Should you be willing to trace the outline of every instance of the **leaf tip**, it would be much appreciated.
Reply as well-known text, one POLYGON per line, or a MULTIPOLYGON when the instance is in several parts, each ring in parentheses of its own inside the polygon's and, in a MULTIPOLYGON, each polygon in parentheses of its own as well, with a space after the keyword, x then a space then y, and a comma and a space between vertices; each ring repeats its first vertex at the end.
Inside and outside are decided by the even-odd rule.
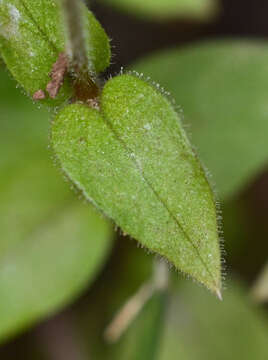
POLYGON ((215 292, 216 295, 220 301, 223 301, 223 299, 221 291, 218 287, 217 289, 216 287, 215 292))

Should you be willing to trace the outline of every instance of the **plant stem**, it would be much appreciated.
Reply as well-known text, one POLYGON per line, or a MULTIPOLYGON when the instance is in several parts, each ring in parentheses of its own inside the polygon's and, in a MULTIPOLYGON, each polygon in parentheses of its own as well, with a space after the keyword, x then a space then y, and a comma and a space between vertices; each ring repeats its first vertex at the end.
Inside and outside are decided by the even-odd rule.
POLYGON ((98 98, 99 92, 96 75, 94 72, 93 66, 88 56, 87 45, 84 28, 85 22, 84 20, 82 2, 79 0, 61 0, 62 8, 64 16, 67 38, 67 53, 69 60, 69 65, 73 79, 74 90, 75 94, 75 100, 81 101, 87 103, 98 98))
POLYGON ((127 329, 153 295, 158 291, 165 291, 168 286, 168 269, 167 264, 161 261, 157 260, 155 263, 153 275, 151 279, 143 284, 133 296, 127 300, 127 301, 120 310, 116 314, 114 318, 105 331, 104 336, 107 342, 112 343, 118 341, 121 336, 127 329))

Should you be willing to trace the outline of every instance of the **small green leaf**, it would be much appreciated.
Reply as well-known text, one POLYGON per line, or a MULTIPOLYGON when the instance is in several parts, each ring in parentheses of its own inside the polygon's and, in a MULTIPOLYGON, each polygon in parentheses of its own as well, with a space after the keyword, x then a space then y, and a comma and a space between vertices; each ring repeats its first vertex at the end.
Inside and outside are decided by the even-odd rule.
MULTIPOLYGON (((14 77, 22 86, 30 96, 41 89, 45 92, 46 86, 50 80, 49 74, 60 53, 66 49, 65 36, 62 17, 58 1, 48 0, 1 0, 0 5, 0 52, 8 68, 14 77)), ((101 72, 109 65, 110 59, 110 51, 109 40, 104 31, 91 12, 84 7, 84 12, 87 19, 87 27, 85 30, 88 40, 88 54, 94 66, 95 72, 101 72)), ((67 78, 55 100, 41 100, 52 105, 58 105, 71 96, 72 92, 70 85, 70 78, 67 78)))
POLYGON ((147 1, 139 0, 102 0, 102 1, 119 9, 121 9, 127 12, 136 14, 142 17, 156 18, 161 20, 167 18, 173 18, 181 16, 184 17, 191 17, 200 19, 206 19, 215 13, 217 9, 218 4, 217 0, 145 0, 147 1))
POLYGON ((76 104, 65 107, 57 116, 52 127, 52 144, 62 167, 71 179, 84 194, 91 201, 128 234, 129 234, 149 249, 165 257, 179 269, 202 283, 215 292, 219 292, 221 285, 220 253, 219 248, 217 222, 214 198, 203 169, 189 143, 181 124, 180 118, 167 99, 150 85, 131 75, 122 75, 108 81, 104 88, 101 100, 101 112, 83 105, 76 104))
POLYGON ((171 92, 178 104, 182 106, 185 117, 185 124, 189 126, 190 132, 202 160, 211 172, 221 197, 228 198, 232 196, 256 176, 268 164, 268 149, 267 144, 268 136, 267 101, 268 55, 268 47, 266 43, 250 41, 226 41, 211 42, 180 49, 170 50, 143 60, 132 67, 151 77, 171 92))
POLYGON ((48 112, 39 111, 15 89, 6 72, 0 71, 0 101, 1 113, 0 150, 2 154, 0 164, 0 231, 1 235, 0 246, 0 342, 54 312, 72 300, 94 280, 108 253, 111 246, 112 230, 108 222, 98 215, 93 207, 79 202, 73 195, 68 185, 63 182, 52 163, 47 150, 48 112))

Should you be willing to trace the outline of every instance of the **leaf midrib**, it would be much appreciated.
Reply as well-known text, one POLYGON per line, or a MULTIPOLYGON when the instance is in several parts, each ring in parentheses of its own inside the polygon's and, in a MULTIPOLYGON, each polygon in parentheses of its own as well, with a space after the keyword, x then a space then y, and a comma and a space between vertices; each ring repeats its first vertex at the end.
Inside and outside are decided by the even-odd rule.
MULTIPOLYGON (((156 197, 169 214, 170 216, 176 224, 185 237, 188 242, 189 242, 196 252, 198 257, 203 265, 205 269, 213 281, 214 285, 217 290, 218 287, 217 282, 214 277, 201 255, 197 247, 190 238, 179 221, 173 214, 171 210, 170 210, 168 206, 154 188, 152 184, 150 182, 146 177, 143 172, 140 168, 138 163, 134 158, 130 156, 131 161, 134 163, 140 174, 148 186, 152 191, 156 197)), ((111 123, 104 113, 102 109, 101 110, 101 114, 108 127, 109 127, 112 132, 117 140, 121 143, 126 152, 129 154, 133 153, 122 138, 120 136, 114 129, 111 123)))
POLYGON ((48 43, 54 52, 57 54, 58 50, 57 48, 44 31, 39 25, 35 19, 32 13, 25 3, 24 0, 20 0, 21 3, 25 11, 25 12, 29 18, 34 24, 40 33, 43 37, 48 43))

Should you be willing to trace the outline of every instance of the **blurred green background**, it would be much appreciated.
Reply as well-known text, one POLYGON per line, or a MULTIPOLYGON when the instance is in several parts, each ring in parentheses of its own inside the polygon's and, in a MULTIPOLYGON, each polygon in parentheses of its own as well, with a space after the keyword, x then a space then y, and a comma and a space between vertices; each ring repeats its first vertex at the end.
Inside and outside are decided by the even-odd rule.
POLYGON ((226 277, 222 303, 204 289, 171 268, 169 289, 159 289, 145 304, 116 344, 110 344, 105 340, 104 331, 120 308, 150 279, 153 270, 154 256, 139 248, 134 240, 125 237, 113 225, 94 210, 56 167, 49 146, 49 123, 53 115, 44 108, 38 109, 23 93, 0 62, 0 235, 0 358, 11 360, 70 360, 106 359, 123 360, 203 360, 226 359, 263 360, 268 358, 268 321, 267 317, 268 281, 267 263, 268 259, 268 44, 267 2, 263 1, 171 0, 146 1, 134 0, 99 0, 90 5, 110 37, 114 55, 113 64, 104 78, 119 71, 121 66, 143 73, 144 78, 159 83, 174 101, 179 111, 183 110, 184 126, 210 176, 221 205, 225 253, 223 254, 226 277))

